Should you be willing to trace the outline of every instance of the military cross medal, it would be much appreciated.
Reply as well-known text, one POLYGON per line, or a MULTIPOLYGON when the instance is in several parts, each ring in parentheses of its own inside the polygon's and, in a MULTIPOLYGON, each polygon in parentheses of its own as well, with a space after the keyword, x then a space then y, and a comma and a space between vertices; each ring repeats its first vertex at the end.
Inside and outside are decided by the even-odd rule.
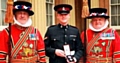
POLYGON ((71 54, 70 50, 70 46, 67 44, 63 46, 66 57, 69 61, 69 62, 73 62, 74 60, 72 55, 71 54))

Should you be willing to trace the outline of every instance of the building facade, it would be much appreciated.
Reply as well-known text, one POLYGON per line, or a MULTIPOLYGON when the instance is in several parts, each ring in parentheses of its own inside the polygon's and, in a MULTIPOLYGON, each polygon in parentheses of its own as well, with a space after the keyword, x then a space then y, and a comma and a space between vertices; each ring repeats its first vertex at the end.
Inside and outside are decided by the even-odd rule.
MULTIPOLYGON (((33 26, 34 26, 39 29, 43 37, 45 33, 48 26, 49 27, 50 25, 54 25, 58 23, 56 17, 56 13, 53 9, 54 6, 58 4, 65 3, 70 4, 74 7, 73 8, 70 14, 71 16, 70 21, 69 19, 69 24, 70 24, 77 27, 77 28, 81 30, 80 31, 81 33, 84 29, 84 24, 85 20, 84 22, 85 19, 81 17, 82 9, 82 0, 25 0, 31 2, 33 6, 32 8, 35 13, 32 17, 31 16, 33 22, 33 26)), ((118 11, 120 8, 120 1, 118 0, 89 0, 90 2, 90 8, 99 7, 107 8, 108 12, 107 12, 110 17, 109 21, 110 23, 109 27, 116 29, 120 34, 120 11, 118 11)), ((1 30, 6 27, 9 25, 5 23, 4 24, 4 20, 6 8, 6 4, 7 0, 0 0, 0 17, 3 19, 0 19, 0 30, 1 30)), ((87 23, 86 25, 88 29, 88 27, 89 19, 88 21, 87 19, 87 23)), ((17 0, 13 0, 15 1, 17 0)))

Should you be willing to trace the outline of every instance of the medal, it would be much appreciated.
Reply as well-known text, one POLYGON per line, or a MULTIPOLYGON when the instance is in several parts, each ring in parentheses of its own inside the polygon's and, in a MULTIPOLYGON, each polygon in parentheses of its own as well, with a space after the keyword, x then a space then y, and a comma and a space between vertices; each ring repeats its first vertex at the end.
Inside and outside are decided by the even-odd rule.
POLYGON ((33 44, 30 44, 29 47, 32 48, 33 48, 33 44))
POLYGON ((102 46, 105 46, 106 44, 106 42, 102 42, 102 46))
POLYGON ((31 40, 38 40, 38 38, 36 34, 29 34, 30 41, 31 40))
POLYGON ((24 42, 23 46, 26 47, 28 47, 28 43, 26 42, 24 42))
POLYGON ((105 40, 106 39, 110 39, 108 40, 112 39, 111 40, 115 39, 115 37, 114 33, 103 33, 100 35, 100 39, 105 40))

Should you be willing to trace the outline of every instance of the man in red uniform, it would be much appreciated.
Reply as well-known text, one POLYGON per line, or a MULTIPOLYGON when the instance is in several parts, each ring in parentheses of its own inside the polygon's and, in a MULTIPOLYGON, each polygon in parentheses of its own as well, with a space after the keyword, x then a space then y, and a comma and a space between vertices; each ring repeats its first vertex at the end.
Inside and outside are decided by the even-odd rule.
MULTIPOLYGON (((109 25, 108 20, 109 16, 106 14, 107 10, 108 9, 102 8, 94 8, 90 9, 90 15, 87 17, 91 19, 91 21, 89 25, 89 29, 86 30, 86 40, 87 38, 86 43, 86 59, 87 57, 86 63, 120 63, 120 39, 118 33, 116 32, 117 31, 111 28, 108 28, 108 23, 109 25)), ((84 41, 84 32, 82 32, 81 36, 83 43, 84 41)))
POLYGON ((11 58, 11 63, 35 63, 37 62, 42 63, 46 63, 45 54, 44 42, 40 33, 37 29, 31 26, 32 25, 32 21, 30 17, 31 16, 35 13, 31 10, 32 4, 28 2, 24 1, 15 1, 13 7, 14 7, 13 9, 14 19, 14 23, 11 27, 11 47, 8 47, 10 41, 9 40, 9 30, 10 29, 6 28, 0 33, 0 40, 1 38, 0 43, 0 63, 6 63, 6 56, 10 53, 11 56, 10 60, 11 58), (8 50, 11 49, 11 51, 8 50))

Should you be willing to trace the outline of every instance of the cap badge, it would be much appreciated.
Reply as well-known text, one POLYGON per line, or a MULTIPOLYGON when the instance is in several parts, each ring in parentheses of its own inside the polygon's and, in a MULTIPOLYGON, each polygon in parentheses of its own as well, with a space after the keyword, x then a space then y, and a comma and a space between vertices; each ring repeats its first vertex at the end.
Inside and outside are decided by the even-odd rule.
POLYGON ((65 10, 65 7, 63 7, 62 10, 65 10))

